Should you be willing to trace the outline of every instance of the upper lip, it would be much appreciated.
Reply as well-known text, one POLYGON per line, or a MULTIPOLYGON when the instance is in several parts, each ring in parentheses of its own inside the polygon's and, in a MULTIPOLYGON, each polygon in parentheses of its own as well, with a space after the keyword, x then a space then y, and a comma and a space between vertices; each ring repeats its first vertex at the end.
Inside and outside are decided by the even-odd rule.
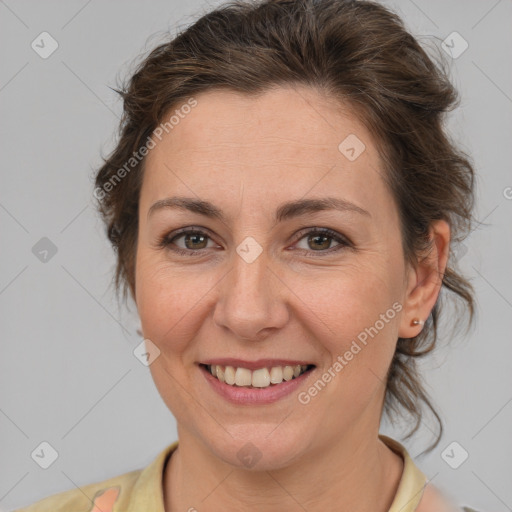
POLYGON ((216 365, 225 366, 240 367, 252 370, 282 366, 312 365, 312 362, 301 360, 277 359, 261 359, 254 361, 249 361, 233 358, 217 358, 215 359, 209 359, 201 362, 201 364, 208 365, 216 365))

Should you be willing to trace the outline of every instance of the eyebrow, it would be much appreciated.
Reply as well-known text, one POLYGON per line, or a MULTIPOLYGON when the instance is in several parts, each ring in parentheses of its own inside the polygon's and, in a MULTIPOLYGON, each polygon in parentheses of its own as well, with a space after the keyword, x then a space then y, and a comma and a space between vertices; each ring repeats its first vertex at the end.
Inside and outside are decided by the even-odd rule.
MULTIPOLYGON (((371 217, 371 214, 366 210, 344 199, 333 197, 328 197, 317 199, 301 199, 284 203, 277 208, 274 219, 274 223, 311 213, 329 210, 335 210, 345 212, 353 212, 371 217)), ((198 214, 211 218, 215 218, 226 224, 226 218, 222 211, 210 202, 196 198, 175 196, 156 201, 149 209, 147 215, 148 219, 155 212, 162 209, 179 209, 192 212, 198 214)))

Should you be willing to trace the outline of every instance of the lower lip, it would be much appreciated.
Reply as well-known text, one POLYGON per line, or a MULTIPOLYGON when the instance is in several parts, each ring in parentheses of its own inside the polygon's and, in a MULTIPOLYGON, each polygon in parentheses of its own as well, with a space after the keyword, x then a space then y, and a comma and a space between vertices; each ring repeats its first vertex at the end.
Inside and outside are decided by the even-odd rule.
POLYGON ((273 403, 291 394, 308 379, 314 368, 289 381, 284 381, 280 384, 276 385, 271 385, 265 388, 251 388, 225 384, 212 376, 205 366, 200 365, 199 367, 208 382, 213 389, 215 391, 229 402, 240 405, 251 405, 268 404, 273 403))

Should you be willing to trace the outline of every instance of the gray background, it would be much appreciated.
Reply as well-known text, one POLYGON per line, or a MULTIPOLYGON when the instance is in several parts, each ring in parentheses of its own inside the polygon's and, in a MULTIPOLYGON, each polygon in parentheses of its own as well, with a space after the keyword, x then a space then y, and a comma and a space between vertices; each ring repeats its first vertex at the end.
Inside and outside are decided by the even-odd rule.
MULTIPOLYGON (((140 342, 136 313, 117 306, 110 280, 115 260, 91 201, 93 171, 112 146, 122 104, 108 86, 116 87, 116 77, 128 74, 134 58, 157 44, 168 30, 187 25, 218 2, 184 1, 0 1, 1 66, 0 70, 1 168, 0 209, 1 242, 0 259, 0 309, 2 348, 0 363, 0 511, 21 507, 54 493, 91 483, 148 465, 161 449, 176 439, 175 420, 160 398, 148 370, 131 352, 140 342), (40 468, 30 455, 42 441, 50 442, 60 456, 47 470, 40 468), (45 30, 59 42, 58 50, 44 60, 31 47, 31 42, 45 30), (43 263, 31 250, 42 237, 48 237, 58 250, 43 263)), ((424 472, 460 502, 484 511, 512 510, 511 462, 512 386, 511 371, 512 285, 512 211, 511 136, 512 132, 511 1, 402 1, 384 2, 399 13, 415 36, 436 45, 455 30, 470 44, 466 52, 451 61, 451 75, 462 96, 461 107, 451 116, 449 125, 454 137, 473 155, 478 175, 478 204, 476 216, 487 225, 476 228, 459 254, 461 265, 475 285, 479 301, 475 328, 467 336, 445 337, 437 353, 423 364, 428 386, 447 426, 440 446, 427 456, 417 457, 432 439, 428 418, 418 435, 404 444, 424 472), (440 455, 455 440, 470 456, 458 469, 452 469, 440 455)), ((382 431, 400 439, 400 431, 385 424, 382 431)), ((460 447, 452 455, 460 458, 460 447)))

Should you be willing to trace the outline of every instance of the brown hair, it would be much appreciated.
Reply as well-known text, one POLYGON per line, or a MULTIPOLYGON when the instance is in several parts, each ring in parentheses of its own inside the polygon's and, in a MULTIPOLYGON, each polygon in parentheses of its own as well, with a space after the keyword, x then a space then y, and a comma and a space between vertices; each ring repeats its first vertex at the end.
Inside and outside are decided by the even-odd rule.
MULTIPOLYGON (((122 287, 125 300, 128 286, 134 298, 139 195, 142 181, 144 159, 140 157, 140 149, 171 110, 200 92, 223 88, 251 95, 263 93, 272 87, 302 85, 309 86, 351 106, 374 137, 384 164, 384 177, 394 196, 400 215, 404 257, 412 266, 429 250, 428 230, 432 221, 443 218, 451 224, 453 242, 461 242, 471 229, 474 194, 474 172, 468 157, 450 139, 443 129, 444 114, 458 105, 458 96, 441 64, 435 64, 405 27, 399 17, 377 3, 361 0, 280 0, 240 1, 227 3, 206 14, 171 40, 155 48, 143 61, 120 93, 125 101, 119 142, 97 173, 95 195, 110 241, 117 252, 116 289, 122 287)), ((398 338, 394 359, 389 369, 384 410, 393 422, 393 412, 409 412, 415 422, 407 437, 419 428, 422 417, 422 402, 431 410, 439 424, 434 448, 442 437, 442 423, 423 387, 415 360, 432 351, 438 338, 438 326, 443 297, 446 292, 462 300, 473 322, 474 302, 472 286, 454 267, 451 256, 444 274, 439 298, 419 335, 409 339, 398 338)))

